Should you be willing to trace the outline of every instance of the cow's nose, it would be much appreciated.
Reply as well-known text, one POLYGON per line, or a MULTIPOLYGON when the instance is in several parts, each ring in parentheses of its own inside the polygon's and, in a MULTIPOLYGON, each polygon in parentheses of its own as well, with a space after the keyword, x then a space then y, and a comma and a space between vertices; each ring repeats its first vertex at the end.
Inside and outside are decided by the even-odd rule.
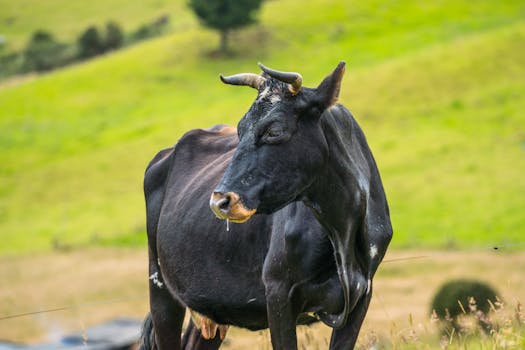
POLYGON ((231 197, 228 195, 224 195, 223 197, 219 198, 217 202, 214 205, 218 207, 218 208, 221 212, 225 213, 228 211, 229 205, 231 201, 231 197))
POLYGON ((224 193, 218 192, 213 192, 210 201, 210 207, 215 214, 220 218, 225 219, 227 218, 232 206, 236 204, 239 200, 239 196, 235 193, 231 192, 224 193))
POLYGON ((228 192, 224 193, 217 191, 212 193, 210 200, 210 208, 219 219, 226 219, 233 222, 240 223, 247 221, 256 211, 256 209, 249 209, 244 206, 238 194, 234 192, 228 192))

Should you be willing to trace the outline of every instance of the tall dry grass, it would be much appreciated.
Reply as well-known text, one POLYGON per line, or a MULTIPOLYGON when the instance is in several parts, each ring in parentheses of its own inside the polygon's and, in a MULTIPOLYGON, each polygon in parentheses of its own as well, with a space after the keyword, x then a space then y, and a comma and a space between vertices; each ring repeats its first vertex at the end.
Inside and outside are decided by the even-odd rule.
MULTIPOLYGON (((375 279, 374 295, 358 341, 358 349, 524 349, 525 325, 525 277, 525 252, 489 252, 397 251, 393 250, 388 253, 375 279), (488 334, 479 331, 479 326, 467 315, 462 318, 462 331, 440 335, 441 325, 432 317, 430 308, 432 297, 443 282, 462 277, 469 277, 491 282, 502 296, 502 303, 494 306, 489 318, 492 329, 488 334), (426 256, 420 259, 403 260, 414 256, 426 256)), ((4 257, 0 259, 0 316, 63 306, 72 306, 66 310, 0 321, 0 339, 18 342, 37 342, 79 331, 93 325, 120 316, 143 318, 148 309, 147 284, 147 255, 145 250, 105 248, 28 256, 4 257)), ((268 331, 253 332, 231 327, 223 348, 227 350, 256 349, 271 349, 268 331)), ((299 349, 327 349, 332 329, 320 324, 309 327, 298 327, 299 349)), ((464 305, 466 315, 470 310, 469 305, 464 305)))

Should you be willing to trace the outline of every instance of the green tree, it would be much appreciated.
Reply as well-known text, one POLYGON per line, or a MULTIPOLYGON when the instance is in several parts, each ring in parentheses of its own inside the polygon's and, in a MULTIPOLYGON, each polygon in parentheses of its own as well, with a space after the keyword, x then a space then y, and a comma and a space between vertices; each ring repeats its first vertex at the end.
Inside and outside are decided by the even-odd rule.
POLYGON ((122 29, 116 22, 110 21, 106 23, 106 37, 104 43, 104 49, 107 51, 114 50, 119 48, 123 45, 124 41, 124 35, 122 29))
POLYGON ((45 31, 37 30, 32 36, 23 53, 23 69, 26 71, 44 71, 53 69, 53 68, 67 64, 67 58, 65 54, 66 45, 57 42, 51 34, 45 31))
POLYGON ((100 54, 104 52, 104 43, 96 27, 90 25, 80 36, 77 41, 78 42, 79 50, 78 54, 80 58, 89 58, 100 54))
POLYGON ((256 22, 256 11, 261 7, 262 0, 189 0, 189 5, 203 24, 208 27, 219 31, 221 39, 220 42, 220 52, 225 54, 228 50, 228 40, 230 31, 236 29, 243 27, 256 22))

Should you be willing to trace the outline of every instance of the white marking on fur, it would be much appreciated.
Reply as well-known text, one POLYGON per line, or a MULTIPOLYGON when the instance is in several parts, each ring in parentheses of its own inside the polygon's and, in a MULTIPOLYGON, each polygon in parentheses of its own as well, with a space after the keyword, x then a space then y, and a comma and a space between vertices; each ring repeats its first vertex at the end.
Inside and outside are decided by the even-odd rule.
POLYGON ((230 229, 229 228, 229 220, 227 217, 226 222, 226 230, 228 233, 230 229))
POLYGON ((270 102, 273 104, 277 103, 281 101, 281 99, 279 95, 276 94, 272 96, 271 95, 270 102))
POLYGON ((267 86, 259 95, 258 99, 260 100, 264 98, 269 94, 270 90, 271 89, 267 86))
POLYGON ((160 281, 158 272, 156 272, 150 276, 149 279, 150 280, 151 280, 153 284, 157 286, 159 288, 163 288, 163 283, 160 281))
POLYGON ((371 259, 374 259, 377 255, 378 254, 378 250, 376 246, 375 245, 371 245, 370 250, 370 255, 371 259))
POLYGON ((368 279, 368 284, 366 294, 369 294, 371 290, 371 279, 368 279))

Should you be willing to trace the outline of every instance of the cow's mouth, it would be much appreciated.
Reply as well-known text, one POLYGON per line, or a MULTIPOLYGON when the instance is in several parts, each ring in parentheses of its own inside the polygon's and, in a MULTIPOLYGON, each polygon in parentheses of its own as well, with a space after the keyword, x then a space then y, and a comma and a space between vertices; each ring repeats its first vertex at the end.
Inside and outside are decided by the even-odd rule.
POLYGON ((210 199, 210 208, 219 219, 228 220, 237 223, 242 223, 248 220, 256 213, 257 209, 249 209, 245 207, 241 200, 239 195, 233 192, 222 193, 220 192, 213 192, 210 199))

